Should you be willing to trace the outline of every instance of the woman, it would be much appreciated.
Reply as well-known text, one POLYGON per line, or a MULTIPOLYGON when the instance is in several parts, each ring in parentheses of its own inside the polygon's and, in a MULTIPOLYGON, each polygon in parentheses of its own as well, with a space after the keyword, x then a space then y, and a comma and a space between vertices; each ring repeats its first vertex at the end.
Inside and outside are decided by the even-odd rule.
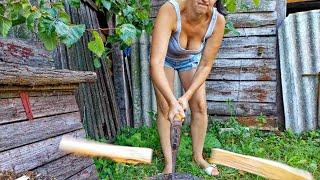
POLYGON ((191 130, 193 154, 193 158, 198 165, 202 168, 210 175, 217 176, 219 173, 215 165, 211 165, 205 161, 202 155, 207 126, 207 111, 205 87, 205 81, 209 74, 221 44, 224 32, 225 22, 223 7, 220 0, 169 0, 160 9, 157 16, 152 36, 152 41, 151 58, 150 62, 151 66, 150 72, 155 89, 157 101, 158 115, 157 123, 160 140, 165 160, 165 166, 163 173, 172 173, 172 157, 170 141, 170 123, 177 114, 185 118, 184 110, 189 106, 191 110, 191 130), (174 78, 174 70, 177 70, 185 92, 180 98, 176 99, 173 94, 174 78))

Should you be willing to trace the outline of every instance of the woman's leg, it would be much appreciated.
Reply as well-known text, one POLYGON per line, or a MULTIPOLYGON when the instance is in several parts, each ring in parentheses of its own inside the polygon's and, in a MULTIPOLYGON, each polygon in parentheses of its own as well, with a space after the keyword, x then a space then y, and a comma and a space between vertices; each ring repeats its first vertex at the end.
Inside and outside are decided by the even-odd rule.
MULTIPOLYGON (((165 163, 165 167, 163 171, 163 173, 171 173, 172 171, 172 156, 170 140, 170 122, 168 116, 169 111, 169 107, 168 104, 163 96, 157 88, 158 87, 154 87, 157 101, 157 114, 158 114, 157 118, 157 122, 158 132, 160 137, 160 141, 164 157, 165 163)), ((165 73, 171 89, 173 92, 174 84, 174 70, 170 68, 165 68, 165 73)))
MULTIPOLYGON (((205 84, 201 85, 199 89, 197 90, 189 101, 189 106, 191 110, 191 133, 192 139, 193 157, 196 162, 200 167, 205 168, 209 167, 211 165, 203 159, 203 148, 206 134, 208 121, 207 112, 206 93, 205 88, 205 84)), ((193 77, 197 69, 193 69, 189 71, 184 71, 179 73, 180 79, 185 90, 187 90, 190 86, 192 82, 193 77)), ((218 173, 217 169, 213 169, 212 175, 217 175, 218 173)))

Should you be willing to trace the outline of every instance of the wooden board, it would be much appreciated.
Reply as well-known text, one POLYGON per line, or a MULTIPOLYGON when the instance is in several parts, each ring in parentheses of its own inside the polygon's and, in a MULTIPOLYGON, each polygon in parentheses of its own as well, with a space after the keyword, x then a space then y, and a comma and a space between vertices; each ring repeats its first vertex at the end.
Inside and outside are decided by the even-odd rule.
POLYGON ((75 113, 70 113, 41 118, 33 120, 3 125, 0 125, 0 152, 6 150, 28 144, 46 139, 73 131, 81 129, 82 125, 80 121, 80 112, 73 112, 75 113))
POLYGON ((92 165, 90 166, 85 169, 84 169, 76 174, 69 178, 67 179, 70 180, 95 180, 99 179, 98 177, 98 173, 94 165, 92 165))
MULTIPOLYGON (((260 113, 267 116, 272 115, 276 115, 277 111, 275 103, 261 103, 241 102, 234 102, 234 111, 237 116, 253 116, 260 115, 260 113)), ((211 115, 226 116, 231 114, 226 102, 224 100, 223 102, 219 101, 207 101, 208 109, 208 114, 211 115)))
POLYGON ((84 72, 65 70, 58 70, 47 68, 41 68, 26 66, 14 66, 10 64, 6 63, 0 62, 0 84, 9 85, 24 85, 33 86, 42 85, 46 85, 75 84, 89 82, 94 82, 96 79, 96 73, 92 72, 84 72))
POLYGON ((300 169, 294 168, 286 164, 270 160, 247 155, 244 155, 224 150, 215 148, 213 148, 211 154, 209 161, 211 163, 219 164, 230 167, 240 170, 252 173, 263 177, 269 179, 279 179, 311 180, 313 179, 312 174, 308 172, 300 169))
POLYGON ((25 42, 27 41, 20 40, 16 38, 0 38, 0 62, 3 62, 15 64, 28 65, 35 67, 45 67, 50 68, 54 67, 54 62, 52 57, 52 53, 41 48, 41 44, 36 44, 38 43, 34 42, 32 44, 25 42))
POLYGON ((37 173, 39 173, 46 176, 50 176, 55 178, 57 180, 63 180, 73 176, 82 171, 88 167, 93 165, 93 161, 91 158, 75 156, 76 155, 67 155, 42 166, 39 167, 34 170, 37 173))
POLYGON ((272 81, 276 80, 276 63, 275 59, 216 59, 211 72, 208 77, 207 80, 247 80, 268 81, 272 81))
POLYGON ((224 38, 222 44, 222 45, 216 58, 268 58, 272 58, 272 59, 276 57, 276 37, 273 36, 269 37, 260 37, 253 36, 249 37, 240 37, 224 38))
POLYGON ((236 29, 239 33, 240 34, 235 34, 231 32, 228 33, 223 36, 226 37, 235 37, 252 36, 275 36, 276 34, 276 29, 275 25, 269 25, 262 27, 244 28, 236 28, 236 29))
POLYGON ((207 100, 216 101, 226 101, 228 98, 234 101, 249 102, 267 102, 276 103, 276 81, 260 81, 262 82, 256 81, 207 81, 206 84, 207 100))
POLYGON ((19 98, 20 98, 20 92, 23 91, 27 91, 30 98, 31 97, 36 97, 55 96, 56 96, 75 95, 75 90, 78 86, 77 85, 71 86, 67 85, 63 87, 66 87, 61 90, 62 89, 59 89, 60 86, 49 87, 48 90, 46 86, 42 87, 32 88, 34 87, 26 87, 14 86, 10 86, 0 85, 0 99, 19 98))
MULTIPOLYGON (((67 95, 65 96, 59 96, 37 97, 30 97, 29 99, 34 118, 36 118, 53 115, 58 114, 79 111, 74 95, 67 95)), ((16 121, 27 120, 26 114, 24 109, 20 98, 14 98, 12 99, 0 99, 0 124, 7 123, 12 123, 16 121)))
MULTIPOLYGON (((53 138, 48 139, 24 146, 10 150, 6 151, 0 153, 0 170, 13 170, 18 173, 21 172, 33 169, 40 166, 48 163, 61 157, 67 154, 58 150, 59 143, 62 136, 58 136, 53 138)), ((85 133, 84 130, 80 130, 68 134, 72 135, 76 137, 85 137, 85 133)))
MULTIPOLYGON (((275 11, 276 4, 276 0, 260 0, 260 4, 259 6, 255 6, 252 2, 252 0, 244 0, 243 3, 243 5, 241 3, 238 3, 236 13, 247 12, 271 12, 275 11), (243 6, 244 4, 246 5, 245 7, 243 6), (242 9, 241 6, 242 6, 244 7, 242 9)), ((151 16, 151 17, 155 17, 160 8, 166 1, 159 0, 161 1, 153 2, 152 1, 151 16)))

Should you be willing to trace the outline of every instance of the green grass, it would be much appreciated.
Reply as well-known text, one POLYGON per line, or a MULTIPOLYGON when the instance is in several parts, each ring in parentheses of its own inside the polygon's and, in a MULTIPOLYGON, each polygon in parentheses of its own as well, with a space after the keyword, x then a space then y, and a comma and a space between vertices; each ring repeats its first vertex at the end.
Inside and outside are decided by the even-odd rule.
MULTIPOLYGON (((204 155, 207 159, 210 156, 211 148, 220 148, 238 153, 269 159, 285 163, 291 166, 303 169, 312 173, 315 178, 320 180, 320 131, 312 131, 299 135, 294 134, 291 130, 277 135, 271 132, 262 132, 258 130, 244 127, 235 122, 230 120, 230 122, 224 124, 217 122, 209 126, 206 138, 204 150, 204 155), (221 133, 220 128, 232 127, 234 130, 230 132, 225 132, 221 133)), ((151 165, 129 165, 116 163, 110 160, 99 159, 95 159, 95 164, 99 173, 100 179, 143 179, 157 174, 161 172, 164 166, 162 152, 156 127, 154 124, 152 128, 143 127, 135 129, 131 128, 123 129, 121 133, 115 138, 115 144, 140 147, 148 147, 153 149, 153 160, 151 165)), ((189 127, 183 125, 183 130, 181 142, 177 160, 177 172, 185 172, 204 179, 215 179, 206 175, 192 160, 191 138, 189 132, 189 127)), ((265 179, 252 174, 238 171, 239 170, 217 165, 220 171, 220 175, 217 179, 265 179)))

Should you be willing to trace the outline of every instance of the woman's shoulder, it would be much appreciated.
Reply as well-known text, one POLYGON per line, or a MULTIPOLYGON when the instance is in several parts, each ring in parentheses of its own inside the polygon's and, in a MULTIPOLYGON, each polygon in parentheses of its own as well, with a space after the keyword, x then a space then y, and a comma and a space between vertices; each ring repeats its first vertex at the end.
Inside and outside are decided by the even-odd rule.
POLYGON ((221 14, 218 12, 217 13, 216 28, 224 28, 225 27, 226 21, 225 16, 221 14))

